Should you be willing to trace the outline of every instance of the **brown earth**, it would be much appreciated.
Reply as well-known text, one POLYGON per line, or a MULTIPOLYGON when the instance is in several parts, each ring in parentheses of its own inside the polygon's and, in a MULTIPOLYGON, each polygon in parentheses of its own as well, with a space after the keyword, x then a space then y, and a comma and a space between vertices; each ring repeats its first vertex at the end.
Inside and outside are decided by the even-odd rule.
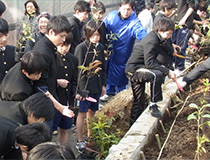
MULTIPOLYGON (((194 159, 195 155, 195 152, 197 144, 196 139, 197 131, 196 120, 187 120, 187 116, 195 111, 193 108, 189 107, 189 104, 194 103, 201 106, 200 100, 205 99, 210 100, 210 96, 204 96, 204 91, 205 87, 203 83, 204 83, 206 78, 209 78, 210 72, 207 72, 198 80, 192 83, 191 87, 186 87, 184 93, 177 95, 182 101, 186 101, 187 96, 189 96, 184 108, 180 113, 176 120, 176 122, 174 126, 167 142, 159 159, 194 159)), ((163 119, 163 123, 166 129, 166 133, 164 133, 162 128, 160 127, 157 132, 160 136, 161 146, 163 144, 168 134, 168 132, 175 117, 183 104, 181 104, 177 107, 170 107, 167 114, 163 119)), ((157 142, 155 138, 145 147, 144 152, 146 159, 157 159, 159 155, 160 150, 158 148, 157 142)), ((207 151, 207 153, 202 155, 199 159, 210 159, 210 144, 205 142, 205 148, 207 151)), ((176 106, 178 105, 173 104, 176 106)), ((178 102, 173 102, 176 103, 178 102)))

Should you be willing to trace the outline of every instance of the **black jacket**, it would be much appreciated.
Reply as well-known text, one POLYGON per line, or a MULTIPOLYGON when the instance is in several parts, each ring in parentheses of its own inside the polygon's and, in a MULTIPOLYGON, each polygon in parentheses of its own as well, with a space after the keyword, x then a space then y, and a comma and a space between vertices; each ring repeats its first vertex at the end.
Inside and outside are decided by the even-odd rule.
POLYGON ((20 150, 18 146, 18 148, 16 148, 15 143, 15 139, 14 130, 19 126, 17 122, 11 121, 11 120, 4 117, 0 116, 0 125, 1 123, 0 132, 0 157, 2 157, 4 159, 22 159, 22 155, 20 150))
POLYGON ((69 83, 67 87, 65 88, 58 86, 57 91, 60 104, 67 105, 67 100, 70 104, 70 106, 73 106, 73 102, 75 94, 76 94, 76 90, 78 74, 78 58, 69 52, 65 55, 61 55, 63 54, 58 53, 57 60, 58 68, 58 72, 57 79, 65 79, 69 81, 69 83))
POLYGON ((73 15, 69 20, 69 22, 71 26, 71 31, 73 35, 73 43, 71 44, 70 53, 75 54, 75 50, 76 46, 82 42, 83 41, 82 36, 83 23, 78 20, 80 19, 78 19, 73 15))
MULTIPOLYGON (((162 62, 159 60, 157 58, 163 50, 162 42, 158 35, 158 34, 153 31, 150 32, 150 33, 139 42, 139 41, 135 43, 132 54, 131 55, 127 62, 125 72, 128 73, 126 72, 134 73, 137 69, 142 68, 152 69, 157 70, 159 70, 164 73, 162 74, 168 75, 169 71, 169 69, 163 66, 163 62, 162 62)), ((164 61, 171 61, 170 59, 166 59, 169 57, 164 57, 165 56, 162 57, 164 61)))
POLYGON ((21 62, 19 62, 9 70, 8 74, 6 75, 2 81, 0 88, 1 90, 1 99, 7 101, 23 101, 34 93, 33 81, 32 81, 23 74, 20 68, 21 68, 21 62))
MULTIPOLYGON (((177 10, 173 17, 171 18, 174 18, 174 22, 177 23, 183 18, 189 8, 193 8, 194 10, 195 4, 195 0, 176 0, 177 6, 177 10)), ((192 28, 193 26, 193 21, 194 17, 193 16, 193 12, 188 18, 186 21, 186 25, 188 28, 192 28)))
POLYGON ((46 68, 44 72, 43 71, 41 77, 37 82, 36 80, 35 84, 37 87, 43 86, 47 86, 48 89, 52 95, 56 98, 57 98, 57 94, 56 90, 57 86, 57 47, 45 36, 37 42, 33 48, 33 50, 36 50, 40 52, 43 56, 46 62, 46 68))
POLYGON ((33 37, 34 41, 28 39, 26 42, 25 48, 24 51, 25 53, 31 50, 32 50, 33 46, 34 48, 35 43, 39 41, 40 39, 44 37, 44 34, 40 32, 36 33, 33 35, 33 37))
POLYGON ((27 116, 24 111, 22 107, 22 103, 20 102, 4 101, 0 101, 0 116, 7 118, 22 125, 28 124, 27 117, 27 116))
POLYGON ((4 77, 8 72, 10 68, 14 66, 16 62, 15 61, 15 52, 16 50, 14 46, 7 45, 6 44, 5 49, 3 52, 1 49, 0 54, 0 84, 1 82, 4 77))
MULTIPOLYGON (((97 73, 99 74, 95 74, 89 79, 88 84, 86 90, 89 90, 89 93, 100 94, 102 90, 102 86, 104 85, 105 87, 106 83, 106 71, 105 64, 104 51, 104 47, 102 44, 98 43, 98 45, 95 45, 95 46, 88 41, 84 41, 76 47, 75 54, 76 55, 78 59, 79 65, 80 66, 84 63, 85 68, 86 67, 90 65, 89 64, 95 60, 98 60, 103 63, 100 65, 99 66, 102 70, 97 73), (85 56, 87 52, 87 57, 86 62, 85 60, 85 56), (94 54, 94 50, 95 48, 97 53, 95 54, 94 54), (94 56, 95 55, 95 59, 94 56), (85 61, 85 63, 83 62, 85 61)), ((79 82, 79 86, 80 90, 81 90, 85 89, 85 85, 87 81, 87 75, 86 77, 87 72, 83 73, 80 78, 78 74, 79 82)), ((79 71, 80 73, 80 70, 79 71)))

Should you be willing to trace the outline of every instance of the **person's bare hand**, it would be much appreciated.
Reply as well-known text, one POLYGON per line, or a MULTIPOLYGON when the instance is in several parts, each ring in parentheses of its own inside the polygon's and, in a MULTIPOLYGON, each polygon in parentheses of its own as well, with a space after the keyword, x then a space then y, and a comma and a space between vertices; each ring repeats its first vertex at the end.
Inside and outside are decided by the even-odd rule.
POLYGON ((169 75, 167 76, 171 79, 172 79, 176 78, 176 74, 173 72, 175 71, 169 70, 169 75))
POLYGON ((75 98, 78 100, 83 101, 86 99, 79 94, 76 94, 75 98))
POLYGON ((62 114, 67 117, 71 118, 75 116, 74 112, 72 110, 68 109, 68 106, 62 106, 62 114))
POLYGON ((66 88, 69 82, 68 80, 64 79, 57 79, 57 82, 60 87, 65 88, 66 88))

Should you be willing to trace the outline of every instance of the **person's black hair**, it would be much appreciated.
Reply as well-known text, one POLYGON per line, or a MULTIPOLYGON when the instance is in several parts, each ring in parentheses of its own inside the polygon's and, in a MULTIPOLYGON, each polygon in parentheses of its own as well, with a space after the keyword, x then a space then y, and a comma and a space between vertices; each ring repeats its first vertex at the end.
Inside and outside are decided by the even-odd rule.
POLYGON ((85 34, 86 40, 90 40, 89 39, 96 31, 98 31, 99 27, 98 23, 94 20, 92 19, 90 20, 86 23, 86 24, 84 28, 84 32, 85 34))
POLYGON ((2 14, 6 11, 6 7, 4 3, 5 2, 0 1, 0 16, 2 16, 2 14))
POLYGON ((168 10, 172 9, 177 7, 176 3, 174 1, 168 0, 163 0, 163 2, 162 0, 160 4, 160 8, 164 13, 166 8, 167 11, 168 10))
POLYGON ((53 119, 55 113, 55 109, 52 101, 43 93, 36 93, 31 96, 23 101, 22 103, 22 107, 26 115, 31 115, 32 113, 34 117, 38 119, 41 118, 45 118, 45 120, 49 120, 53 119))
POLYGON ((46 63, 43 57, 39 52, 34 50, 31 50, 29 51, 23 55, 21 62, 21 69, 20 67, 21 71, 23 68, 29 75, 32 74, 36 73, 40 73, 44 71, 46 66, 46 63))
POLYGON ((75 13, 78 9, 79 12, 87 12, 87 13, 91 12, 90 3, 89 3, 85 1, 77 1, 74 7, 74 9, 75 13))
POLYGON ((41 144, 40 144, 33 148, 29 153, 27 160, 45 160, 50 159, 63 160, 61 159, 66 160, 75 159, 75 156, 70 146, 66 144, 64 145, 57 144, 56 142, 46 142, 41 144))
MULTIPOLYGON (((133 0, 121 0, 120 4, 118 5, 121 7, 123 5, 129 4, 133 10, 135 9, 137 8, 135 8, 137 3, 138 3, 139 0, 131 1, 133 0)), ((142 0, 140 0, 140 1, 141 1, 142 0)))
POLYGON ((154 3, 159 3, 163 0, 155 0, 154 3))
POLYGON ((9 30, 9 26, 7 21, 5 19, 1 18, 0 19, 0 33, 5 34, 3 35, 8 34, 9 30))
POLYGON ((146 4, 146 9, 148 9, 149 10, 154 8, 154 3, 150 2, 146 4))
POLYGON ((91 12, 95 13, 98 12, 105 13, 106 11, 105 5, 101 2, 97 2, 94 4, 93 5, 91 8, 91 12))
POLYGON ((69 45, 73 43, 73 36, 72 32, 69 32, 66 37, 65 42, 64 40, 63 45, 69 45))
POLYGON ((153 31, 157 32, 160 31, 164 32, 172 30, 170 31, 174 31, 174 23, 170 18, 166 17, 161 17, 161 18, 157 20, 153 26, 153 31))
POLYGON ((48 34, 51 28, 55 33, 56 34, 58 34, 62 32, 67 32, 68 34, 71 30, 71 27, 69 22, 66 16, 58 15, 60 16, 55 16, 51 17, 49 21, 48 20, 47 29, 48 34))
POLYGON ((15 136, 16 142, 22 145, 24 145, 28 147, 28 150, 26 151, 29 151, 36 146, 41 143, 42 143, 46 142, 51 141, 51 135, 50 130, 46 123, 37 122, 39 123, 34 123, 17 127, 15 130, 15 136))
POLYGON ((26 9, 26 5, 30 2, 33 3, 34 6, 36 10, 35 14, 36 13, 38 16, 40 13, 40 9, 38 5, 35 0, 29 0, 27 1, 26 1, 24 5, 25 7, 25 13, 23 14, 27 15, 28 14, 26 9))
POLYGON ((51 17, 51 15, 47 12, 42 12, 39 16, 38 20, 39 22, 40 18, 44 17, 48 19, 49 21, 51 17))

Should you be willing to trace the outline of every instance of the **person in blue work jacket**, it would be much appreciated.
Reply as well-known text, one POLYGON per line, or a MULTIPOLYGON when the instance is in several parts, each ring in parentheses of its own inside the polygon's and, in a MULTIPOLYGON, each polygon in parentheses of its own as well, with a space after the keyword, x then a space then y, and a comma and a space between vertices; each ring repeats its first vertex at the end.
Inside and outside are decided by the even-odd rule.
POLYGON ((141 39, 145 37, 147 33, 145 29, 143 28, 139 19, 138 19, 134 10, 134 2, 129 0, 122 0, 119 6, 119 11, 117 10, 111 12, 105 17, 104 22, 106 27, 106 31, 108 39, 107 45, 112 46, 109 50, 111 52, 109 60, 107 64, 108 73, 107 74, 107 80, 106 95, 105 95, 99 99, 102 101, 106 101, 108 100, 110 95, 114 95, 119 92, 125 89, 127 84, 128 84, 128 80, 125 74, 125 69, 126 63, 131 54, 133 47, 135 39, 141 41, 141 39), (113 40, 113 39, 108 37, 113 34, 117 35, 117 40, 113 40))

